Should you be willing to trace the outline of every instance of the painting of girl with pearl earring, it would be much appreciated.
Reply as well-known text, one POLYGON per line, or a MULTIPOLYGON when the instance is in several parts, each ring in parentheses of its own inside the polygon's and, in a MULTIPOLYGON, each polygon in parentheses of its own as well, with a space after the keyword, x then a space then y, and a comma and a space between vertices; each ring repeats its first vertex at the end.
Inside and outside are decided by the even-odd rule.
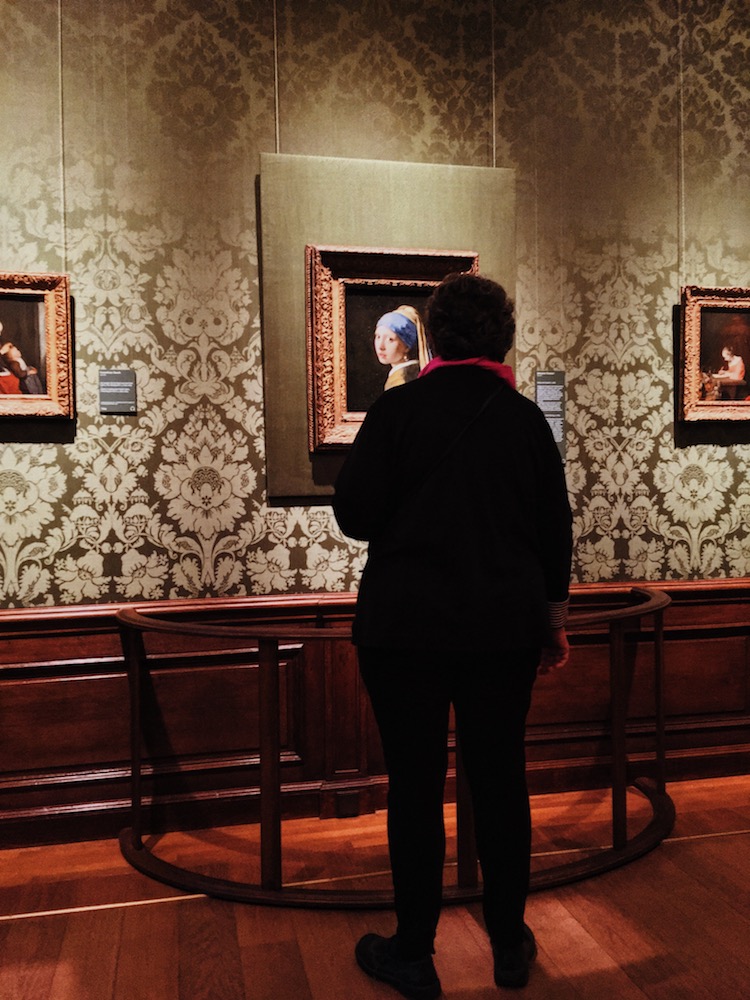
POLYGON ((421 313, 432 290, 431 286, 423 288, 351 288, 347 290, 346 313, 346 348, 347 370, 346 384, 347 406, 350 411, 365 411, 383 392, 417 378, 420 371, 431 358, 421 313))
POLYGON ((352 443, 370 406, 385 392, 416 378, 431 359, 422 317, 430 294, 448 272, 478 272, 478 254, 473 251, 449 251, 343 247, 309 244, 305 247, 307 336, 308 441, 310 453, 346 448, 352 443))
POLYGON ((420 371, 431 358, 422 320, 416 309, 408 305, 401 305, 396 309, 381 316, 377 322, 374 337, 375 353, 380 364, 390 366, 383 390, 404 384, 417 378, 420 371))

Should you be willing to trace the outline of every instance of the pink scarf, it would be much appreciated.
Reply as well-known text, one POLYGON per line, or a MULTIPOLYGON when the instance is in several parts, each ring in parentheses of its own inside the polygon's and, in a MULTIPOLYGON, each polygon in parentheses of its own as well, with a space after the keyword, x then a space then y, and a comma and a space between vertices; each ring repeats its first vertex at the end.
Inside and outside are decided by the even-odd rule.
POLYGON ((507 382, 515 389, 515 378, 512 368, 505 364, 490 359, 486 357, 479 357, 450 360, 446 360, 440 357, 435 357, 418 373, 421 377, 441 367, 463 365, 474 365, 489 370, 507 382))

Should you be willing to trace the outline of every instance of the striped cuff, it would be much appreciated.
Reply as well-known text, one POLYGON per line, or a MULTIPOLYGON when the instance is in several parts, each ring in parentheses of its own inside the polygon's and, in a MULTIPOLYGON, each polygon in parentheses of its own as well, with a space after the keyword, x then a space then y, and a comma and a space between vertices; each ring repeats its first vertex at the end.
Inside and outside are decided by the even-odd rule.
POLYGON ((566 624, 568 616, 569 598, 563 601, 553 602, 548 602, 548 620, 550 629, 554 630, 564 628, 566 624))

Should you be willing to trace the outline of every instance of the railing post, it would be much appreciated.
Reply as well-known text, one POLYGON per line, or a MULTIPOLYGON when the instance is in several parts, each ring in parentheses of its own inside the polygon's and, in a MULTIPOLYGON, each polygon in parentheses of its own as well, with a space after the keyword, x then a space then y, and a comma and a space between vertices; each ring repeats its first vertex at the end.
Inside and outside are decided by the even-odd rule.
POLYGON ((259 642, 259 702, 260 792, 261 887, 268 890, 280 890, 282 886, 280 752, 279 660, 278 640, 261 638, 259 642))
POLYGON ((610 621, 610 672, 611 706, 612 772, 612 811, 613 843, 614 849, 621 849, 627 845, 627 764, 626 743, 627 687, 625 675, 625 644, 624 639, 625 625, 622 620, 610 621))
POLYGON ((127 676, 130 695, 130 738, 131 760, 131 824, 133 845, 136 850, 142 849, 143 822, 142 813, 142 721, 143 675, 146 669, 144 645, 142 635, 132 627, 121 625, 120 629, 125 661, 127 668, 127 676))
POLYGON ((663 610, 659 610, 654 615, 654 685, 655 707, 656 743, 656 783, 658 792, 663 795, 666 791, 666 745, 664 693, 664 643, 663 610))

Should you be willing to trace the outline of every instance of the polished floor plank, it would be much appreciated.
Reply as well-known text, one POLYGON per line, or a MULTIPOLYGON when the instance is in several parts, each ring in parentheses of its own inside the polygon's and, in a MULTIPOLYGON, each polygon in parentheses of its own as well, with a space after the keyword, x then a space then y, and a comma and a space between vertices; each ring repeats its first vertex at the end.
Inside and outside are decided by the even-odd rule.
POLYGON ((574 998, 578 1000, 603 1000, 610 997, 619 1000, 643 1000, 647 996, 632 981, 613 956, 591 932, 584 922, 579 921, 555 894, 544 893, 531 898, 526 919, 534 929, 539 947, 539 957, 533 970, 529 986, 524 995, 530 998, 546 997, 574 998))
POLYGON ((51 919, 39 919, 3 924, 0 928, 0 996, 9 1000, 48 1000, 56 972, 66 930, 66 921, 61 918, 51 919))
MULTIPOLYGON (((351 993, 344 970, 352 966, 352 957, 355 942, 347 920, 329 920, 326 913, 321 911, 309 912, 296 910, 293 914, 295 932, 311 997, 328 997, 332 1000, 349 1000, 351 993)), ((362 997, 373 996, 370 981, 366 979, 362 984, 362 997)))
MULTIPOLYGON (((702 840, 666 844, 639 863, 635 880, 626 868, 577 887, 565 887, 557 895, 570 911, 613 956, 628 975, 648 996, 658 1000, 682 996, 720 1000, 746 1000, 750 992, 750 970, 747 965, 750 936, 750 919, 722 894, 687 875, 676 863, 675 855, 703 857, 707 842, 702 840)), ((734 839, 733 854, 737 858, 746 851, 745 834, 734 839)))
POLYGON ((90 911, 77 914, 75 919, 66 921, 66 927, 48 996, 50 1000, 71 1000, 72 996, 84 1000, 93 1000, 112 996, 122 932, 123 910, 118 908, 101 911, 90 911))
MULTIPOLYGON (((618 907, 616 895, 611 889, 613 872, 603 877, 605 884, 594 893, 587 892, 583 885, 572 895, 566 890, 560 890, 561 902, 586 934, 590 936, 602 953, 613 960, 621 971, 643 996, 656 1000, 676 1000, 684 998, 728 1000, 727 996, 713 993, 707 984, 703 984, 692 967, 690 956, 683 953, 682 949, 666 947, 645 911, 636 917, 618 907)), ((588 969, 581 969, 571 977, 583 997, 587 995, 584 989, 592 981, 599 986, 601 977, 600 966, 595 965, 588 969)), ((553 958, 567 950, 566 940, 561 941, 551 933, 544 946, 553 958)), ((597 995, 619 997, 619 992, 612 990, 597 995)), ((635 892, 641 887, 639 879, 635 892)))
POLYGON ((233 907, 216 900, 202 899, 176 908, 178 943, 179 996, 193 1000, 234 1000, 245 995, 243 969, 233 907))
POLYGON ((178 974, 178 923, 171 905, 146 905, 124 909, 120 943, 113 996, 113 1000, 178 1000, 180 996, 178 974))
MULTIPOLYGON (((728 900, 744 915, 750 914, 750 880, 747 875, 750 870, 750 834, 731 834, 717 835, 690 841, 688 850, 670 850, 670 858, 681 868, 683 872, 706 889, 710 895, 717 894, 728 900)), ((679 843, 672 841, 671 848, 679 843)))
POLYGON ((435 945, 436 949, 436 965, 444 992, 449 997, 460 997, 465 995, 475 1000, 490 1000, 499 996, 492 979, 492 955, 489 942, 483 928, 477 920, 481 922, 480 909, 476 908, 476 917, 465 907, 448 907, 442 912, 435 945))
POLYGON ((296 941, 288 941, 246 945, 241 951, 245 987, 244 1000, 277 1000, 279 993, 281 970, 283 970, 283 987, 285 995, 296 1000, 313 1000, 299 948, 296 941))

